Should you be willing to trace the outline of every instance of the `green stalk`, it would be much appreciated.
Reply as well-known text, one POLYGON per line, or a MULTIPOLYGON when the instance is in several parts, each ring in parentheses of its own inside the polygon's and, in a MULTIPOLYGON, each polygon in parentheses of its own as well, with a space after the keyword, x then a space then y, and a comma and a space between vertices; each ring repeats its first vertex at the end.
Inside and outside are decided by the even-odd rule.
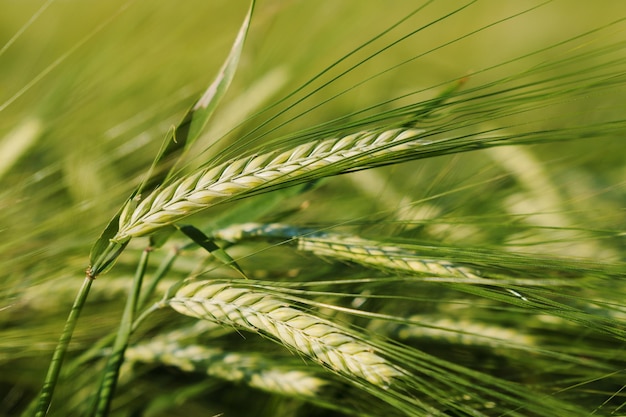
MULTIPOLYGON (((55 384, 58 379, 60 373, 64 355, 70 340, 81 309, 87 296, 91 283, 94 279, 86 279, 83 287, 77 297, 57 347, 53 356, 49 370, 38 402, 33 402, 31 405, 22 415, 34 415, 38 417, 42 417, 46 415, 50 404, 55 384)), ((104 348, 114 341, 116 335, 112 333, 100 340, 87 351, 67 365, 63 369, 64 375, 71 375, 82 365, 99 354, 104 348)), ((163 261, 155 274, 153 280, 143 294, 137 307, 142 308, 146 304, 160 280, 166 275, 174 261, 179 255, 179 250, 175 250, 167 257, 163 261)), ((141 320, 146 317, 142 316, 142 318, 138 319, 131 330, 131 334, 138 325, 141 320)))
POLYGON ((161 280, 167 273, 170 269, 175 260, 179 257, 180 251, 178 248, 174 248, 166 257, 158 268, 149 284, 145 289, 142 294, 138 306, 139 309, 143 308, 148 302, 154 293, 156 289, 158 284, 161 280))
POLYGON ((143 278, 147 265, 151 248, 147 248, 143 252, 135 274, 132 287, 126 303, 123 315, 114 345, 105 369, 96 401, 95 417, 106 417, 109 413, 111 403, 118 380, 120 367, 123 361, 125 351, 127 347, 132 328, 133 319, 136 311, 143 278))
MULTIPOLYGON (((175 249, 164 259, 156 271, 152 280, 142 292, 140 300, 136 309, 143 309, 152 295, 161 279, 165 276, 180 253, 180 249, 175 249)), ((93 345, 85 352, 64 367, 64 373, 70 375, 78 369, 79 367, 100 354, 102 350, 114 342, 116 335, 115 333, 111 333, 100 339, 97 343, 93 345)))
POLYGON ((45 380, 39 397, 39 401, 35 413, 35 417, 42 417, 47 415, 55 388, 67 349, 71 340, 79 316, 88 295, 93 279, 89 274, 85 279, 76 297, 66 322, 61 336, 53 354, 45 380))

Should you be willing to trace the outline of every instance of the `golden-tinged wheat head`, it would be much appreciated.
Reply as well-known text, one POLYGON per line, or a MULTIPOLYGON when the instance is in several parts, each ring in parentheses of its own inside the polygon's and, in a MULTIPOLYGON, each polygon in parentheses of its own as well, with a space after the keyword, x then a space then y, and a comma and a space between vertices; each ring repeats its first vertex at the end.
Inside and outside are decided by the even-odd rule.
POLYGON ((478 271, 446 260, 432 259, 427 259, 421 256, 415 251, 375 240, 365 239, 358 236, 299 228, 287 224, 275 223, 264 224, 251 222, 232 226, 216 231, 212 236, 231 242, 235 242, 241 239, 259 237, 293 239, 297 244, 298 250, 309 252, 321 257, 347 260, 364 265, 387 269, 399 270, 412 273, 425 274, 446 277, 455 277, 479 281, 483 280, 478 271))
POLYGON ((123 242, 132 237, 145 235, 187 216, 224 201, 250 194, 264 187, 275 186, 281 183, 312 179, 335 174, 367 165, 397 152, 404 151, 423 144, 418 138, 424 131, 416 129, 393 129, 381 132, 365 131, 342 137, 306 143, 286 150, 254 155, 226 162, 214 167, 203 168, 165 187, 156 190, 150 194, 141 202, 129 201, 123 209, 119 221, 119 230, 112 240, 116 242, 123 242))
POLYGON ((446 277, 455 277, 473 280, 482 280, 477 271, 444 260, 424 259, 414 252, 396 246, 384 245, 383 243, 353 236, 347 236, 336 234, 327 234, 317 237, 303 237, 298 240, 298 250, 311 252, 319 256, 348 260, 359 264, 387 269, 399 270, 412 273, 425 274, 446 277))
POLYGON ((149 342, 129 347, 125 355, 126 362, 159 363, 176 367, 186 372, 198 372, 232 382, 244 382, 255 388, 284 395, 292 395, 310 397, 315 396, 322 387, 327 384, 325 380, 313 374, 298 370, 287 369, 263 355, 251 353, 228 352, 218 348, 210 348, 196 344, 183 345, 175 341, 171 341, 166 337, 160 337, 149 342))
POLYGON ((419 315, 413 315, 407 318, 412 323, 420 323, 419 325, 411 324, 398 325, 395 329, 388 326, 387 330, 391 332, 401 340, 414 339, 426 339, 443 340, 457 345, 478 346, 485 346, 493 348, 521 348, 528 348, 536 345, 536 341, 533 336, 525 333, 517 328, 509 328, 495 324, 490 324, 475 320, 419 315))
POLYGON ((355 376, 381 387, 388 387, 393 378, 405 374, 403 370, 376 353, 373 346, 358 338, 349 330, 317 316, 298 310, 276 296, 251 288, 235 287, 229 284, 210 281, 200 281, 191 283, 181 288, 167 303, 181 314, 217 322, 229 326, 263 333, 272 337, 286 346, 344 375, 355 376))

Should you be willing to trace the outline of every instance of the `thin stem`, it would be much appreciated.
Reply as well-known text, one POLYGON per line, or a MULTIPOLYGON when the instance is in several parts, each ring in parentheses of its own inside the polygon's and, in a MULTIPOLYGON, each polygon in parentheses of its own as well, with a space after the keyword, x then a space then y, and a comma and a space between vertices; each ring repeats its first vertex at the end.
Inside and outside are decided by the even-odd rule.
POLYGON ((37 408, 35 414, 36 417, 42 417, 47 415, 49 409, 53 394, 59 375, 67 349, 71 340, 73 332, 84 304, 87 298, 93 279, 87 275, 76 297, 66 322, 61 336, 53 354, 40 396, 37 408))
MULTIPOLYGON (((151 281, 142 292, 137 308, 139 310, 145 307, 161 279, 167 274, 176 258, 179 256, 181 248, 175 248, 162 262, 151 281)), ((102 338, 95 344, 64 368, 64 373, 68 374, 72 374, 77 368, 100 354, 104 348, 110 345, 115 341, 116 333, 111 333, 102 338)), ((132 334, 137 326, 135 324, 131 333, 132 334)))
POLYGON ((126 303, 123 315, 114 345, 106 367, 103 376, 96 401, 96 408, 94 416, 99 417, 103 417, 109 415, 110 405, 118 380, 120 367, 123 361, 125 352, 131 332, 134 315, 136 311, 142 282, 146 269, 151 248, 146 248, 143 252, 137 268, 130 293, 126 303))
POLYGON ((158 301, 160 302, 155 303, 139 315, 135 321, 133 322, 131 330, 131 334, 134 333, 144 320, 151 314, 155 311, 156 311, 162 308, 166 305, 163 301, 158 301))
POLYGON ((178 257, 180 253, 180 248, 174 248, 161 263, 149 284, 145 289, 142 294, 138 306, 139 309, 143 308, 147 303, 154 293, 156 289, 158 284, 161 280, 167 273, 170 269, 173 263, 178 257))

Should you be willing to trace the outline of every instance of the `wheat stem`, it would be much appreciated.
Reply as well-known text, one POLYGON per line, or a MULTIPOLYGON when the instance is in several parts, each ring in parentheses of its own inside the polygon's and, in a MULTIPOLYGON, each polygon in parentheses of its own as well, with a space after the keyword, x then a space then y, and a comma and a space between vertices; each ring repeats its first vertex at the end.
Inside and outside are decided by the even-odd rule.
POLYGON ((62 334, 56 347, 39 397, 35 414, 36 417, 42 417, 47 416, 54 391, 69 344, 80 313, 81 312, 93 281, 90 277, 86 277, 81 288, 78 293, 65 324, 62 334))
POLYGON ((344 375, 356 376, 378 386, 387 387, 393 378, 401 375, 405 372, 377 354, 374 347, 353 335, 349 330, 309 313, 303 312, 289 305, 275 296, 251 288, 235 287, 229 284, 210 281, 191 282, 177 291, 175 296, 168 301, 169 305, 179 313, 243 329, 262 332, 271 336, 286 346, 344 375))
POLYGON ((108 416, 112 399, 118 382, 119 371, 124 359, 124 355, 132 331, 133 321, 139 299, 139 295, 143 278, 146 270, 151 249, 149 248, 142 252, 142 256, 139 262, 135 275, 130 293, 129 293, 118 332, 102 378, 96 402, 96 408, 93 416, 100 417, 108 416))
POLYGON ((418 138, 424 131, 416 129, 393 129, 382 132, 366 131, 343 137, 306 143, 281 152, 277 151, 233 160, 216 166, 202 169, 151 193, 142 202, 128 201, 120 216, 118 232, 111 240, 119 243, 124 242, 132 237, 145 235, 187 216, 224 201, 242 197, 266 188, 288 183, 289 185, 381 163, 395 154, 423 144, 418 138))

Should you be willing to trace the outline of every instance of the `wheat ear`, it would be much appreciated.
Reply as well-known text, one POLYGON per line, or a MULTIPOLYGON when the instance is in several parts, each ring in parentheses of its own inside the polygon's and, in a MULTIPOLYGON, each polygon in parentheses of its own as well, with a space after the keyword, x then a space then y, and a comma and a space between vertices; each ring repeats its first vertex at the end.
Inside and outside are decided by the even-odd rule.
POLYGON ((486 346, 494 348, 503 347, 526 347, 537 346, 534 338, 515 329, 463 319, 444 318, 415 315, 408 318, 411 323, 420 323, 420 325, 400 325, 395 329, 386 329, 392 331, 396 337, 402 340, 416 338, 420 339, 427 338, 447 341, 451 343, 472 346, 486 346))
POLYGON ((314 315, 289 306, 286 302, 272 295, 258 291, 252 288, 234 287, 230 284, 211 281, 200 281, 191 283, 179 289, 175 296, 168 301, 169 305, 179 313, 194 317, 213 321, 238 328, 261 332, 274 338, 288 347, 342 374, 361 378, 381 387, 388 387, 392 378, 404 374, 402 370, 374 352, 373 346, 351 334, 349 330, 314 315))
POLYGON ((312 374, 299 370, 289 369, 285 366, 270 360, 265 356, 260 354, 227 352, 217 348, 209 348, 199 345, 181 345, 176 342, 167 341, 163 338, 158 338, 150 342, 129 347, 124 355, 127 362, 159 363, 176 367, 186 372, 201 372, 222 379, 233 382, 244 382, 252 387, 266 391, 284 395, 314 397, 327 381, 312 374))
POLYGON ((343 137, 305 143, 281 152, 277 151, 230 161, 214 167, 204 168, 165 187, 154 191, 138 204, 132 200, 125 205, 120 216, 118 232, 111 240, 115 242, 123 242, 132 237, 145 235, 187 216, 226 200, 244 196, 264 188, 287 182, 293 183, 335 174, 371 165, 391 157, 397 152, 408 150, 423 143, 418 138, 424 131, 416 129, 394 129, 381 132, 366 131, 343 137))
POLYGON ((462 278, 478 282, 484 280, 476 270, 455 264, 449 261, 423 258, 414 251, 395 246, 386 245, 381 242, 344 234, 323 232, 295 227, 287 224, 275 223, 264 224, 260 223, 245 223, 216 231, 214 237, 232 242, 247 238, 262 237, 293 239, 297 242, 298 250, 310 252, 322 257, 347 260, 368 266, 439 276, 462 278))
POLYGON ((302 251, 308 251, 320 256, 347 260, 368 266, 404 271, 413 273, 434 275, 438 276, 462 278, 478 282, 483 282, 484 278, 479 276, 478 272, 466 267, 457 265, 449 261, 432 259, 425 259, 419 256, 414 252, 398 247, 385 245, 380 242, 355 237, 336 234, 327 234, 320 237, 305 237, 298 239, 298 249, 302 251))

